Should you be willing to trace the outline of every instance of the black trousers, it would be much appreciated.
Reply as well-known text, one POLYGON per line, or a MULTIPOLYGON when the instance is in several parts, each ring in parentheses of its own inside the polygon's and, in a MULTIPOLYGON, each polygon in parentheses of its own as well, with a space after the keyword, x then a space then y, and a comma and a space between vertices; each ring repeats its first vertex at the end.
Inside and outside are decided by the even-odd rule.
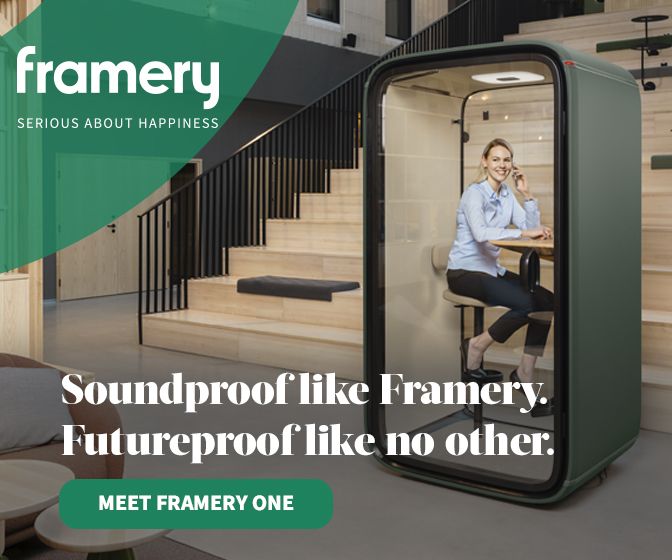
POLYGON ((478 299, 492 306, 503 306, 510 309, 488 328, 488 333, 497 343, 504 343, 515 331, 528 324, 525 342, 525 354, 539 356, 543 355, 550 328, 550 323, 529 319, 529 313, 537 311, 554 311, 554 297, 552 292, 540 286, 535 289, 534 293, 530 293, 522 286, 519 275, 508 271, 502 276, 494 277, 486 273, 463 270, 448 270, 447 275, 448 286, 453 293, 478 299))

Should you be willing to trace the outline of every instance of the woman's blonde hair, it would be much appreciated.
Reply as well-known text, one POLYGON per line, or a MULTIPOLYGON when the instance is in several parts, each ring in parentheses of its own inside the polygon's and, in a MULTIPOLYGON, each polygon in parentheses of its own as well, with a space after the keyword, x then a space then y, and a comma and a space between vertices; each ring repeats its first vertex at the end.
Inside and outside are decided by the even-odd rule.
MULTIPOLYGON (((482 153, 482 158, 487 158, 491 149, 497 146, 503 147, 509 151, 511 155, 511 158, 513 158, 514 154, 513 148, 509 142, 501 138, 493 138, 485 147, 482 153)), ((478 170, 477 174, 473 182, 478 183, 482 182, 487 176, 485 169, 482 164, 482 160, 483 159, 479 160, 477 168, 478 170)))

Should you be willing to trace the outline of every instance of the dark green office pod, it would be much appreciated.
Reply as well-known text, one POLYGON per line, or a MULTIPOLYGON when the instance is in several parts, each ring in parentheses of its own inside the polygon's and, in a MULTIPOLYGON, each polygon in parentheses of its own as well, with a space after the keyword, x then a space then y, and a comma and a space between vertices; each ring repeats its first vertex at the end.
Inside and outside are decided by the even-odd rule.
POLYGON ((635 442, 640 420, 641 338, 640 272, 641 124, 639 88, 630 74, 621 68, 547 42, 512 42, 424 53, 385 61, 374 70, 367 85, 365 107, 365 343, 366 379, 373 395, 367 409, 367 428, 376 438, 377 456, 385 465, 407 476, 500 498, 537 503, 558 501, 595 476, 635 442))

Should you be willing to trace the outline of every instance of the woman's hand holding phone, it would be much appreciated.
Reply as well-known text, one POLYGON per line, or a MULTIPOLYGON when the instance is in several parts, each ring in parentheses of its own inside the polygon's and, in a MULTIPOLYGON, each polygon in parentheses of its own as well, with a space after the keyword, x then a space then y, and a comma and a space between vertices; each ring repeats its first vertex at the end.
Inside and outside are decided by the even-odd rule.
POLYGON ((512 167, 512 177, 513 177, 516 190, 523 196, 526 198, 530 198, 526 175, 522 171, 515 163, 512 167))

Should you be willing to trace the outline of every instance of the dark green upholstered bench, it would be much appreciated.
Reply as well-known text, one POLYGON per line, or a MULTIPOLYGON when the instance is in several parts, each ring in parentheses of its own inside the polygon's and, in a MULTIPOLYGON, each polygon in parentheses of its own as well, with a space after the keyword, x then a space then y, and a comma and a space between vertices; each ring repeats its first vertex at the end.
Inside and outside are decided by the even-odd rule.
POLYGON ((651 158, 651 169, 654 170, 668 169, 672 169, 672 155, 652 155, 651 158))
POLYGON ((647 47, 652 47, 663 48, 672 47, 672 34, 664 34, 666 35, 654 36, 647 38, 639 38, 605 42, 596 44, 596 53, 622 50, 639 49, 647 47))

